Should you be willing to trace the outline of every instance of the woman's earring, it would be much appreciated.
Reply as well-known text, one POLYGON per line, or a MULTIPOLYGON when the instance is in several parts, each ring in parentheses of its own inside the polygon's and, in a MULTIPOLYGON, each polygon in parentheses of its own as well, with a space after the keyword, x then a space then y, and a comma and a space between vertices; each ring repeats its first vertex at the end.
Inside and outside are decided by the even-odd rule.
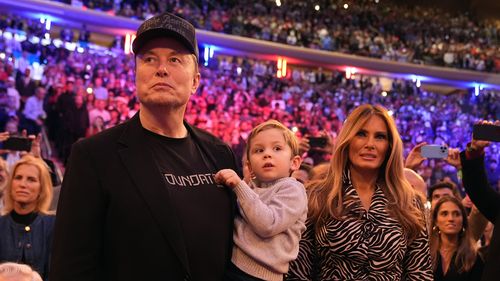
POLYGON ((438 227, 436 226, 435 226, 431 229, 435 232, 438 232, 439 235, 441 233, 438 227))

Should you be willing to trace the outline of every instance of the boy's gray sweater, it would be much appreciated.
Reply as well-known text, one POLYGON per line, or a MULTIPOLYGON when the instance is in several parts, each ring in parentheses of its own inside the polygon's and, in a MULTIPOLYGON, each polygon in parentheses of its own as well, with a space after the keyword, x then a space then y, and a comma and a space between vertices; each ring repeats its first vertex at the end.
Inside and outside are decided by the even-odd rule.
POLYGON ((266 280, 283 280, 283 275, 288 272, 289 263, 298 256, 300 236, 305 229, 308 201, 304 186, 294 178, 288 177, 268 183, 263 183, 260 187, 250 188, 243 180, 234 190, 237 196, 241 215, 235 219, 234 243, 232 261, 238 268, 250 275, 266 280))

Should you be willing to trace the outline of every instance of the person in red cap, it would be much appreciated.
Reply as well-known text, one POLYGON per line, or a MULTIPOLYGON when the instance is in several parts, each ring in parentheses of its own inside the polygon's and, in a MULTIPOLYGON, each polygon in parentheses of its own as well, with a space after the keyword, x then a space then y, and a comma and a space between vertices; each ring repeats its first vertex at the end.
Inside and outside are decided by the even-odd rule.
POLYGON ((50 276, 50 281, 133 280, 221 280, 231 257, 233 221, 236 206, 234 194, 226 187, 216 184, 213 176, 220 169, 237 169, 238 165, 230 148, 217 138, 184 122, 184 113, 190 96, 195 93, 199 85, 198 58, 199 54, 194 28, 189 22, 167 12, 147 20, 139 27, 134 45, 137 96, 141 104, 139 113, 124 123, 81 141, 73 145, 63 183, 58 207, 50 276))

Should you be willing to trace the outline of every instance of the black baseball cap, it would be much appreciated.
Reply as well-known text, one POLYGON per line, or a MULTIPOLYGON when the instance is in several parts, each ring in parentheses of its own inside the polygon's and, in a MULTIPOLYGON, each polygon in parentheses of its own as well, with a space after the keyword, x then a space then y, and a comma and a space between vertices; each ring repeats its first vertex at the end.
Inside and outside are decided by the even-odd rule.
POLYGON ((163 14, 155 16, 143 22, 139 27, 136 33, 136 38, 132 45, 133 52, 137 55, 140 50, 146 43, 152 39, 160 37, 172 37, 178 40, 185 45, 185 46, 191 53, 195 55, 198 60, 199 56, 199 53, 195 31, 195 29, 193 25, 187 21, 170 13, 163 13, 163 14))

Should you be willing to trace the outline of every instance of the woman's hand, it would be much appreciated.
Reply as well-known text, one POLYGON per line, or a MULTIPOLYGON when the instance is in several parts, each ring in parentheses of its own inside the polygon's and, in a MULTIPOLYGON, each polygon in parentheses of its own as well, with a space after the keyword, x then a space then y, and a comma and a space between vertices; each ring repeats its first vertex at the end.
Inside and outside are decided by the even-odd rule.
POLYGON ((421 147, 428 144, 426 142, 422 142, 422 143, 417 144, 410 152, 405 161, 405 167, 414 170, 418 168, 426 158, 421 155, 421 147))

